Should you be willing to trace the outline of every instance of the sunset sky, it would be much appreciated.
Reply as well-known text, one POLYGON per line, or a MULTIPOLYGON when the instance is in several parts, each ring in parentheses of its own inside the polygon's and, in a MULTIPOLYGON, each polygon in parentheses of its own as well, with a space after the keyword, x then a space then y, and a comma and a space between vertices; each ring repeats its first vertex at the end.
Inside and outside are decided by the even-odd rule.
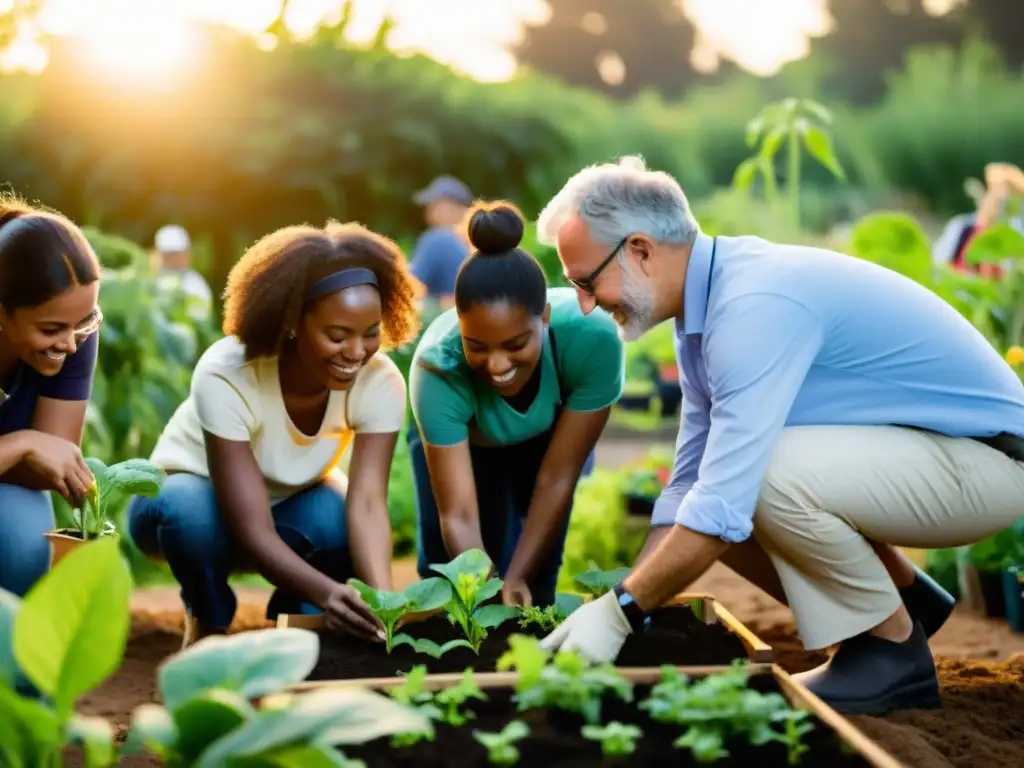
MULTIPOLYGON (((106 67, 112 75, 171 74, 190 59, 189 19, 211 19, 257 34, 277 15, 280 0, 45 0, 40 24, 47 32, 76 35, 88 44, 97 66, 106 67)), ((519 37, 523 21, 542 21, 548 13, 544 0, 355 0, 351 37, 356 41, 370 38, 386 12, 397 20, 391 46, 400 51, 421 51, 480 80, 499 81, 511 77, 516 65, 506 48, 519 37)), ((686 11, 702 33, 701 49, 723 52, 758 74, 769 74, 807 52, 808 36, 826 33, 829 21, 823 0, 687 0, 686 11)), ((322 20, 338 16, 341 0, 292 0, 286 22, 297 35, 307 34, 322 20)), ((6 64, 38 69, 45 61, 45 51, 25 33, 6 56, 6 64)), ((930 0, 938 8, 956 0, 930 0)), ((9 7, 12 0, 0 0, 0 8, 9 7)))

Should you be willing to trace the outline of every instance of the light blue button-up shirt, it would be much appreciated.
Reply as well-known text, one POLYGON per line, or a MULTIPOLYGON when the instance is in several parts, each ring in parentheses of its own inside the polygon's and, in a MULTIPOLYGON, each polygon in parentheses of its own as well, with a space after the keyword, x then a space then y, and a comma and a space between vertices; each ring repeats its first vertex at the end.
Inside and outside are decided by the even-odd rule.
POLYGON ((700 234, 693 248, 686 276, 682 317, 676 319, 676 350, 683 396, 673 475, 654 506, 652 525, 677 524, 734 543, 750 536, 756 501, 775 443, 784 425, 904 425, 954 436, 984 437, 1007 431, 1024 436, 1024 385, 986 339, 959 313, 932 292, 897 273, 856 258, 821 249, 773 244, 755 237, 710 237, 700 234))

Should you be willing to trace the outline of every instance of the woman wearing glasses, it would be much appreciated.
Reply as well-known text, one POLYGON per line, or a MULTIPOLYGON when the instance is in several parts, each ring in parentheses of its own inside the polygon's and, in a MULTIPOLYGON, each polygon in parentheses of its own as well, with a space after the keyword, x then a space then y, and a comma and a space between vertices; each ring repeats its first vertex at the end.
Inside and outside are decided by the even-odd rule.
POLYGON ((537 259, 518 247, 525 227, 519 212, 509 203, 475 206, 469 221, 469 237, 476 251, 462 264, 455 283, 455 307, 440 315, 426 331, 416 351, 410 375, 410 393, 418 430, 410 439, 418 508, 418 570, 427 577, 429 564, 446 562, 471 547, 485 549, 505 583, 502 598, 506 604, 548 605, 553 601, 573 496, 579 477, 591 470, 594 448, 623 385, 623 347, 615 322, 600 309, 583 316, 572 289, 549 289, 537 259))
POLYGON ((406 415, 406 384, 396 364, 378 350, 410 341, 418 329, 414 287, 402 254, 392 242, 361 227, 333 223, 322 229, 306 226, 285 228, 265 237, 248 250, 230 272, 225 293, 224 336, 204 353, 193 375, 190 395, 167 424, 150 459, 170 475, 156 498, 133 497, 127 513, 131 538, 144 553, 165 559, 178 582, 189 613, 185 643, 228 630, 238 604, 227 579, 233 571, 256 570, 277 587, 267 614, 324 612, 328 627, 376 640, 382 628, 346 579, 354 575, 377 589, 390 589, 391 534, 386 494, 393 452, 406 415), (349 447, 352 451, 347 478, 337 466, 349 447))
POLYGON ((0 199, 0 587, 22 597, 49 567, 50 545, 42 535, 55 526, 49 491, 55 491, 76 507, 94 479, 81 454, 80 445, 97 357, 100 315, 98 304, 100 269, 95 253, 77 226, 59 214, 38 210, 12 199, 0 199))

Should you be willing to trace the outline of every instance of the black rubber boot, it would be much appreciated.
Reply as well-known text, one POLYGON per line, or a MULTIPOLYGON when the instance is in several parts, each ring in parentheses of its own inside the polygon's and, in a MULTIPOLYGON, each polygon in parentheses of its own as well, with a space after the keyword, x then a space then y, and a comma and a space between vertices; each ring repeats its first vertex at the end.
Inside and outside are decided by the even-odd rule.
POLYGON ((956 603, 955 598, 923 571, 915 567, 916 576, 914 582, 898 591, 912 620, 920 622, 926 636, 930 638, 943 626, 951 614, 956 603))

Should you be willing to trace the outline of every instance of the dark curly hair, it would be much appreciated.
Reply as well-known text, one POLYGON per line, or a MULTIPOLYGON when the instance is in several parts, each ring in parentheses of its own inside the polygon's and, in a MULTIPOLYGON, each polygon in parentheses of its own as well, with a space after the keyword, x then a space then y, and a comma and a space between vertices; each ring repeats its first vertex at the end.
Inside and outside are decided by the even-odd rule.
POLYGON ((525 223, 521 213, 513 204, 506 201, 477 202, 468 215, 468 237, 476 251, 465 259, 457 274, 454 290, 456 306, 460 313, 468 312, 476 304, 490 304, 500 301, 508 301, 524 308, 533 316, 541 316, 547 305, 547 285, 543 270, 534 256, 518 247, 524 234, 525 223))
POLYGON ((246 359, 279 355, 289 330, 297 328, 304 310, 306 290, 317 280, 345 268, 364 267, 373 271, 377 277, 382 306, 382 347, 395 348, 414 339, 420 327, 414 288, 403 253, 393 241, 355 223, 342 224, 332 220, 322 229, 306 225, 286 227, 265 236, 248 249, 229 274, 225 291, 223 333, 237 337, 245 347, 246 359))
POLYGON ((0 305, 8 312, 20 308, 38 306, 77 285, 88 285, 100 279, 100 266, 94 250, 80 229, 63 215, 31 206, 10 195, 0 195, 0 305))

